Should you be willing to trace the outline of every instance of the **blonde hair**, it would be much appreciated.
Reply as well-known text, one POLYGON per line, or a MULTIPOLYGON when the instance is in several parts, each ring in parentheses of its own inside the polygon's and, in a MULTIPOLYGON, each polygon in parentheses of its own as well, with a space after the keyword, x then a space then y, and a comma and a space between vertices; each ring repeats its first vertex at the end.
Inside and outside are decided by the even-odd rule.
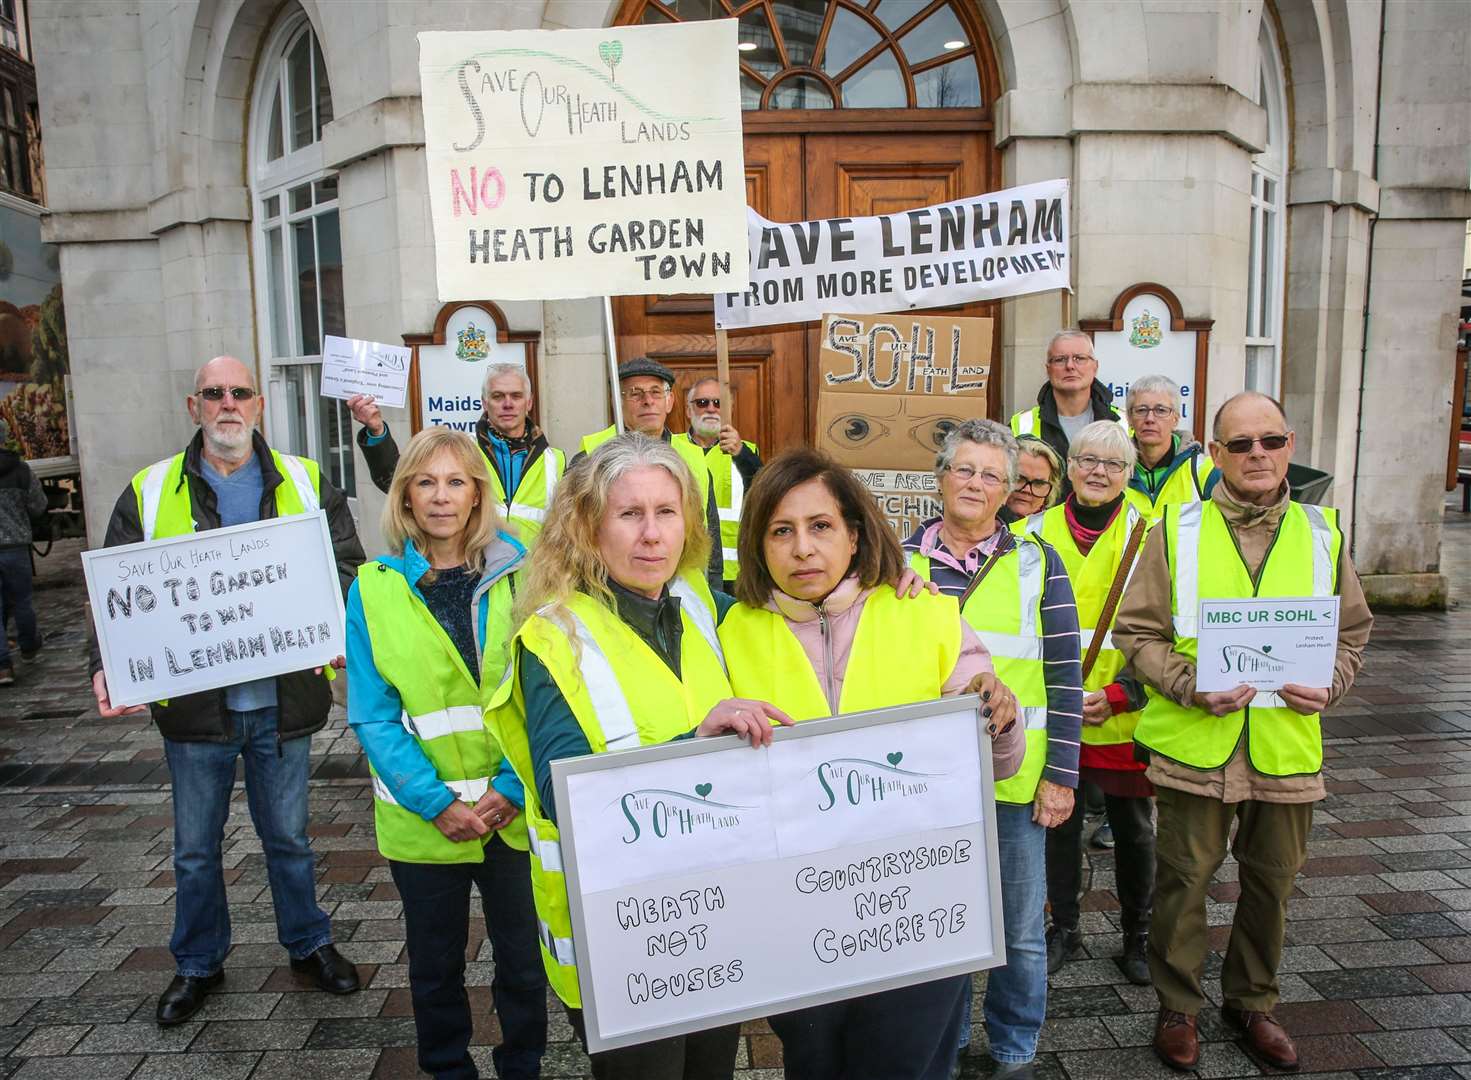
POLYGON ((546 521, 524 571, 514 616, 517 624, 548 607, 561 608, 576 592, 583 592, 612 605, 608 569, 599 549, 597 535, 607 509, 609 492, 619 479, 636 468, 664 467, 679 485, 686 540, 677 565, 677 573, 704 574, 710 551, 704 492, 697 490, 694 477, 682 458, 667 442, 632 431, 613 438, 565 473, 546 512, 546 521))
POLYGON ((1063 477, 1063 468, 1061 459, 1050 445, 1036 436, 1026 435, 1017 438, 1018 459, 1025 454, 1044 460, 1048 465, 1051 488, 1043 504, 1044 509, 1049 508, 1059 501, 1063 477))
POLYGON ((490 489, 490 477, 485 459, 475 442, 465 433, 441 426, 431 426, 421 431, 412 438, 398 462, 387 495, 381 519, 381 529, 391 553, 402 555, 409 540, 422 552, 427 547, 427 536, 418 524, 409 505, 408 488, 416 476, 426 471, 431 461, 444 451, 452 454, 458 466, 476 486, 478 498, 464 529, 465 563, 478 575, 484 568, 484 553, 499 531, 506 531, 507 527, 490 489))

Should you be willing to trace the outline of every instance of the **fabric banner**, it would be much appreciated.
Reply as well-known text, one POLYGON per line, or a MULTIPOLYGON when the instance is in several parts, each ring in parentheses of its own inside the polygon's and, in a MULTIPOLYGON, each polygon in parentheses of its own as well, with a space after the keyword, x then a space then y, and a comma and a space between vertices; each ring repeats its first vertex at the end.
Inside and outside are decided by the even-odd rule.
POLYGON ((1068 180, 1058 179, 883 216, 776 224, 747 209, 750 285, 745 291, 716 294, 716 327, 727 329, 819 320, 827 312, 878 313, 935 308, 1069 287, 1068 180))
POLYGON ((745 187, 735 19, 665 25, 625 26, 606 29, 428 32, 418 34, 426 152, 440 300, 494 298, 505 300, 720 291, 746 287, 744 223, 745 187))

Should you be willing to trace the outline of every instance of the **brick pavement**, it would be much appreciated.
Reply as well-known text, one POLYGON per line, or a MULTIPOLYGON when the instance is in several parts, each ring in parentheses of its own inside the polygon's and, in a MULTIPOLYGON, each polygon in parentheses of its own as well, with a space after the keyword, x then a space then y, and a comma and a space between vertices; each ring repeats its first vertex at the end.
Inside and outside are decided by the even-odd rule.
MULTIPOLYGON (((366 989, 343 999, 311 991, 293 977, 275 936, 262 856, 239 792, 228 825, 224 855, 235 940, 224 988, 191 1023, 163 1032, 152 1021, 155 999, 173 971, 167 945, 172 916, 171 813, 160 741, 145 721, 98 719, 85 684, 83 597, 74 543, 41 561, 39 607, 51 640, 39 661, 22 667, 20 685, 0 694, 0 1077, 190 1078, 413 1077, 413 1035, 398 898, 375 847, 363 759, 340 714, 313 741, 312 833, 319 858, 320 891, 343 952, 361 966, 366 989)), ((1291 903, 1280 1015, 1299 1038, 1304 1074, 1383 1080, 1471 1079, 1471 656, 1471 521, 1453 511, 1444 540, 1447 570, 1467 605, 1445 614, 1382 615, 1358 687, 1325 723, 1329 797, 1318 809, 1307 863, 1291 903)), ((1087 953, 1054 978, 1038 1071, 1045 1078, 1169 1076, 1148 1050, 1156 1001, 1151 990, 1125 984, 1109 958, 1119 947, 1111 855, 1095 852, 1083 923, 1087 953)), ((491 968, 482 932, 473 925, 468 976, 477 1018, 474 1046, 486 1076, 497 1029, 488 1001, 491 968)), ((1205 1014, 1201 1078, 1253 1076, 1260 1072, 1228 1038, 1216 1016, 1205 1014)), ((747 1027, 738 1059, 744 1080, 780 1076, 780 1047, 763 1022, 747 1027)), ((584 1077, 587 1066, 559 1007, 553 1009, 547 1077, 584 1077)), ((1211 889, 1212 947, 1222 948, 1236 898, 1235 865, 1228 862, 1211 889)), ((985 1076, 983 1025, 964 1075, 985 1076)))

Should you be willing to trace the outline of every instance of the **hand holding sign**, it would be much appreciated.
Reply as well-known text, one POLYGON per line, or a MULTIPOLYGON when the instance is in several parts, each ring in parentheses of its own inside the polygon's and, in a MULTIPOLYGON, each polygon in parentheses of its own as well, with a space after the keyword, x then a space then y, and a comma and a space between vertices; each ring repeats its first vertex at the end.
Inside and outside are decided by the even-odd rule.
POLYGON ((695 731, 701 737, 733 734, 748 740, 754 749, 770 745, 772 732, 771 722, 790 727, 794 722, 783 711, 767 702, 748 699, 730 698, 717 703, 695 731))

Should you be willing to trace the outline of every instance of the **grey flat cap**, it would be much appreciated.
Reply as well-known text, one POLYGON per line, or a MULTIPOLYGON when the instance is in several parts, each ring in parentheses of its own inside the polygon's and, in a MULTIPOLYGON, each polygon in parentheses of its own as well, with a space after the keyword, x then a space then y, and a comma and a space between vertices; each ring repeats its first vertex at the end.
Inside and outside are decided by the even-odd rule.
POLYGON ((646 357, 639 357, 619 366, 618 376, 620 381, 632 377, 645 376, 658 378, 671 387, 675 384, 676 378, 673 372, 663 365, 646 357))

